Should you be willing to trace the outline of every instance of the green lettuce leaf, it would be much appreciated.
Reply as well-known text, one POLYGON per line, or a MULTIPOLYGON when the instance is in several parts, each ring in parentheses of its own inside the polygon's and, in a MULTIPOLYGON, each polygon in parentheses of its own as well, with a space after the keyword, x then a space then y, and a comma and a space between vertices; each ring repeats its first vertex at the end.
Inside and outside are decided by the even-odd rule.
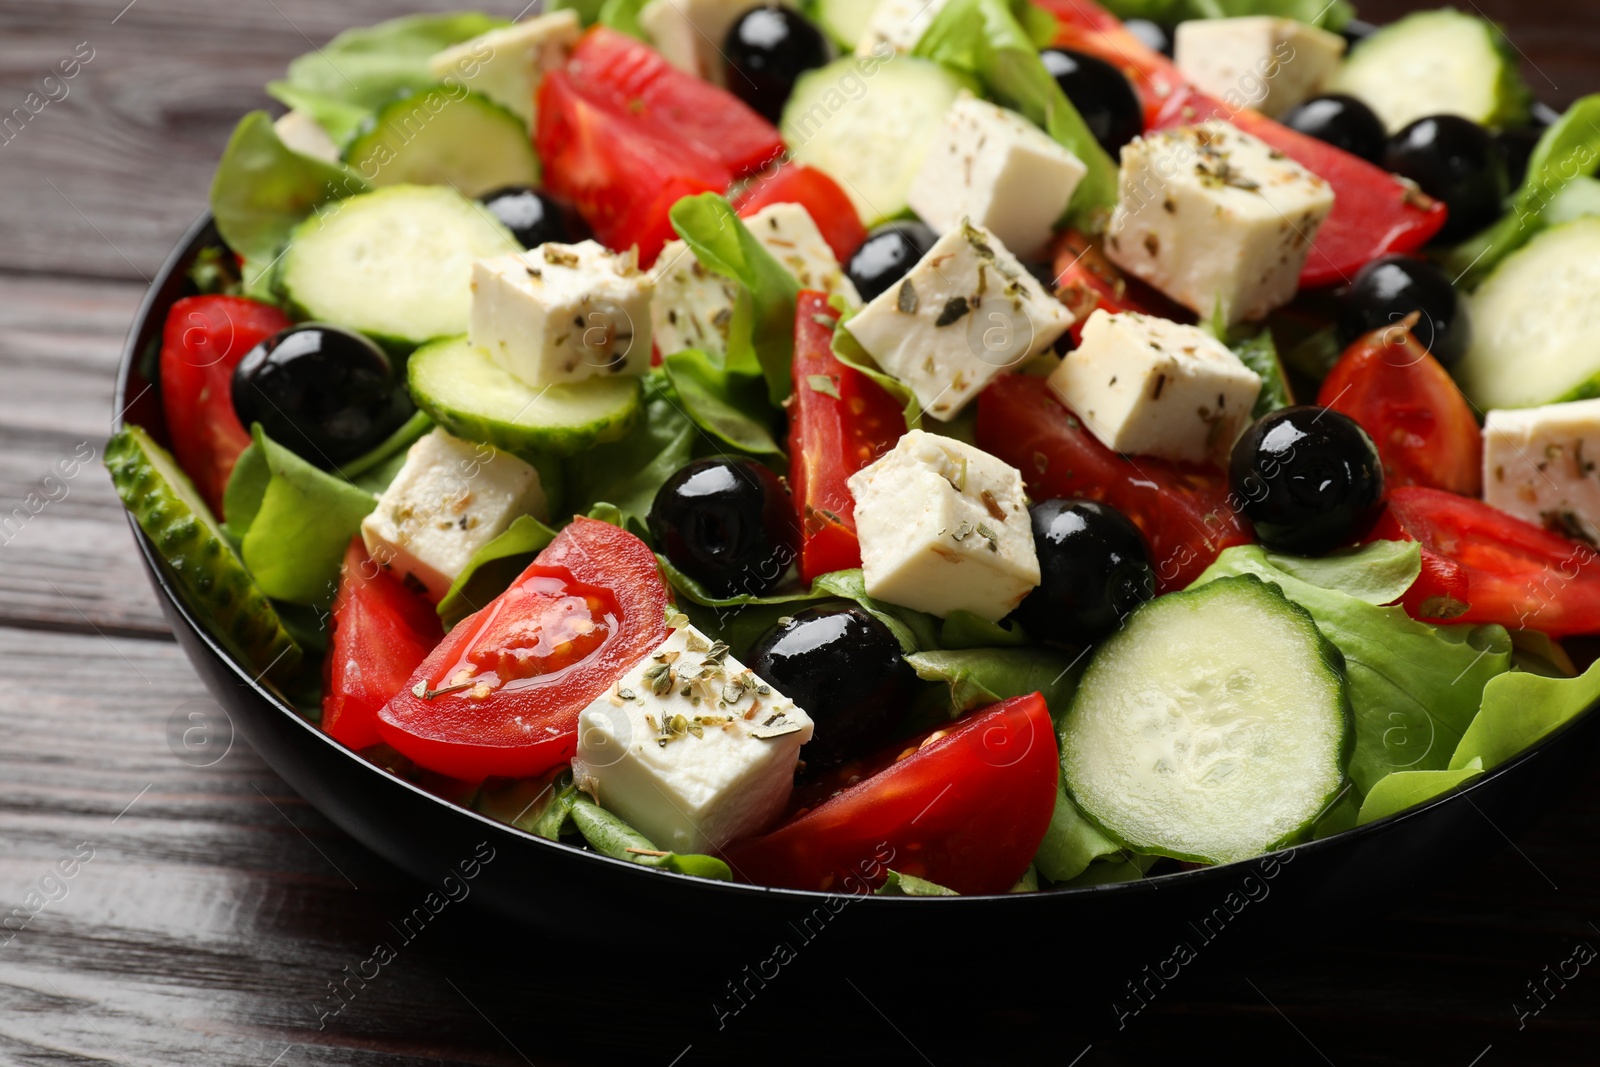
MULTIPOLYGON (((908 430, 920 429, 922 425, 922 407, 912 390, 897 379, 881 370, 876 363, 847 329, 835 328, 831 347, 833 354, 840 362, 866 376, 880 386, 892 397, 902 403, 904 420, 908 430)), ((858 309, 842 308, 837 327, 843 327, 858 309)))
POLYGON ((753 455, 767 455, 783 458, 784 452, 774 437, 770 426, 750 413, 766 409, 766 396, 751 396, 750 379, 740 379, 730 374, 719 358, 700 350, 688 349, 666 356, 663 361, 663 368, 687 415, 700 429, 736 450, 753 455))
POLYGON ((1098 142, 1041 60, 1033 37, 1014 12, 1032 5, 1015 5, 1005 0, 951 0, 934 19, 914 49, 913 53, 975 77, 994 100, 1023 114, 1081 160, 1089 170, 1074 193, 1067 215, 1074 225, 1089 232, 1103 232, 1118 196, 1118 166, 1098 142))
POLYGON ((568 9, 576 11, 583 23, 587 26, 598 21, 604 8, 610 0, 548 0, 545 10, 550 11, 568 9))
POLYGON ((922 878, 889 870, 884 885, 875 891, 876 895, 927 896, 959 896, 957 892, 922 878))
POLYGON ((508 528, 477 551, 436 608, 446 629, 452 628, 463 619, 484 607, 506 590, 516 578, 556 536, 556 532, 531 516, 523 515, 514 520, 508 528))
POLYGON ((639 22, 639 15, 649 0, 605 0, 599 9, 597 22, 642 41, 648 41, 648 37, 639 22))
POLYGON ((995 648, 916 652, 905 657, 921 680, 942 683, 943 688, 934 690, 944 714, 952 720, 973 709, 1037 692, 1044 696, 1053 716, 1064 715, 1088 657, 1073 657, 1038 646, 1027 648, 995 648))
POLYGON ((1578 678, 1551 678, 1519 671, 1492 679, 1484 689, 1481 709, 1456 747, 1448 767, 1458 771, 1479 760, 1484 770, 1490 770, 1540 741, 1600 701, 1600 662, 1578 678))
POLYGON ((584 794, 578 793, 574 798, 570 812, 570 818, 589 845, 601 854, 639 864, 703 878, 732 881, 732 872, 724 861, 713 856, 669 852, 657 849, 647 838, 614 814, 600 807, 584 794))
POLYGON ((1246 366, 1262 378, 1262 388, 1251 414, 1253 420, 1294 404, 1284 367, 1278 355, 1271 331, 1262 330, 1254 335, 1232 345, 1233 351, 1246 366))
POLYGON ((1121 18, 1145 18, 1168 26, 1192 19, 1268 15, 1291 18, 1333 30, 1341 29, 1356 15, 1355 7, 1346 0, 1250 0, 1103 0, 1103 5, 1121 18))
POLYGON ((644 378, 644 414, 631 431, 621 439, 598 446, 563 464, 570 512, 584 515, 604 502, 614 508, 623 521, 617 524, 647 538, 647 516, 657 491, 666 479, 691 460, 700 432, 687 415, 664 373, 659 368, 644 378))
POLYGON ((1326 637, 1344 654, 1357 742, 1347 773, 1365 796, 1386 776, 1400 770, 1444 770, 1477 712, 1488 681, 1510 669, 1511 637, 1502 627, 1433 626, 1413 620, 1399 607, 1379 607, 1363 597, 1387 596, 1400 586, 1399 552, 1392 543, 1379 542, 1328 560, 1304 561, 1270 554, 1257 545, 1228 548, 1195 585, 1230 575, 1253 574, 1280 587, 1286 596, 1309 611, 1326 637), (1389 573, 1388 579, 1374 578, 1372 573, 1389 573), (1317 582, 1295 575, 1315 575, 1317 582))
POLYGON ((397 475, 405 463, 410 446, 434 429, 433 420, 424 412, 417 410, 409 420, 373 450, 340 468, 338 473, 349 482, 380 496, 397 475))
POLYGON ((211 186, 210 201, 219 234, 232 250, 244 258, 241 274, 244 295, 273 302, 274 267, 294 228, 320 206, 370 190, 369 184, 350 168, 301 155, 282 144, 266 111, 255 111, 240 120, 225 149, 211 186))
POLYGON ((1079 810, 1058 783, 1058 796, 1050 824, 1033 861, 1041 876, 1054 883, 1068 882, 1084 874, 1097 859, 1122 854, 1119 846, 1104 836, 1079 810))
POLYGON ((1459 769, 1404 771, 1391 774, 1378 783, 1362 803, 1355 825, 1364 825, 1431 800, 1481 775, 1484 771, 1482 761, 1475 758, 1459 769))
POLYGON ((940 627, 939 644, 941 648, 953 650, 964 649, 1015 647, 1026 647, 1032 644, 1031 640, 1017 623, 993 622, 964 610, 956 610, 946 617, 940 627))

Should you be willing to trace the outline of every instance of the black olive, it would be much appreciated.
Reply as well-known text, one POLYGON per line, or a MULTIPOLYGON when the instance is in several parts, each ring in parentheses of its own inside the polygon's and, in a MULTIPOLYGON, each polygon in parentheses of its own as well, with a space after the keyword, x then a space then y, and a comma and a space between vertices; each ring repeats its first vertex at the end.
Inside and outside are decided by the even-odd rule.
POLYGON ((1334 146, 1375 164, 1383 165, 1388 140, 1386 129, 1382 121, 1370 107, 1355 97, 1339 94, 1333 94, 1314 98, 1291 110, 1280 121, 1291 129, 1334 146))
POLYGON ((805 609, 767 632, 755 645, 746 660, 755 673, 806 711, 816 724, 813 738, 801 751, 808 770, 831 767, 876 748, 908 710, 915 678, 897 639, 885 625, 855 605, 805 609))
POLYGON ((647 521, 656 546, 674 566, 698 582, 713 596, 761 595, 778 583, 797 556, 798 524, 788 493, 779 478, 766 468, 750 460, 704 459, 688 464, 669 478, 658 490, 647 521))
POLYGON ((1120 70, 1097 57, 1065 49, 1049 48, 1040 53, 1046 68, 1083 118, 1091 133, 1115 161, 1122 147, 1143 133, 1143 108, 1133 86, 1120 70))
POLYGON ((1421 315, 1412 332, 1439 362, 1449 366, 1462 359, 1471 343, 1471 328, 1466 306, 1445 272, 1427 262, 1396 255, 1375 260, 1360 271, 1347 291, 1339 297, 1338 334, 1341 347, 1346 347, 1370 331, 1399 325, 1415 312, 1421 315))
POLYGON ((487 194, 480 199, 483 204, 513 235, 525 248, 532 249, 549 242, 568 244, 591 238, 593 234, 574 209, 531 187, 511 186, 487 194))
POLYGON ((1252 521, 1259 541, 1271 550, 1303 555, 1320 554, 1349 543, 1365 531, 1382 499, 1384 482, 1380 457, 1371 439, 1357 423, 1337 411, 1313 406, 1298 406, 1268 414, 1249 428, 1234 448, 1230 471, 1231 489, 1244 515, 1252 521))
POLYGON ((1034 637, 1074 644, 1091 644, 1108 635, 1132 611, 1155 595, 1155 577, 1143 537, 1137 527, 1119 511, 1103 503, 1079 499, 1049 499, 1029 509, 1042 582, 1021 604, 1017 617, 1034 637))
POLYGON ((232 382, 232 402, 237 415, 246 428, 258 422, 270 438, 320 468, 331 469, 363 455, 384 441, 411 416, 413 408, 404 390, 399 387, 390 360, 383 350, 365 336, 336 326, 307 324, 290 328, 255 346, 236 366, 232 382))
POLYGON ((1425 192, 1448 205, 1449 217, 1438 239, 1447 243, 1463 239, 1485 228, 1498 217, 1509 188, 1505 168, 1488 131, 1468 119, 1453 115, 1437 115, 1416 120, 1390 138, 1384 161, 1388 169, 1415 182, 1425 192))
POLYGON ((1174 53, 1174 42, 1172 33, 1169 29, 1151 20, 1139 18, 1131 18, 1124 21, 1123 25, 1134 37, 1151 49, 1170 58, 1174 53))
POLYGON ((1513 190, 1520 188, 1526 179, 1532 155, 1545 130, 1538 127, 1518 127, 1501 131, 1494 135, 1495 148, 1507 173, 1508 187, 1513 190))
POLYGON ((730 28, 723 47, 727 67, 726 79, 729 90, 771 122, 777 123, 799 77, 808 71, 826 65, 831 55, 829 44, 821 30, 804 16, 789 7, 767 4, 748 11, 730 28))
POLYGON ((903 278, 938 240, 938 235, 927 225, 913 220, 888 223, 874 229, 851 257, 846 272, 864 302, 869 302, 888 290, 903 278))

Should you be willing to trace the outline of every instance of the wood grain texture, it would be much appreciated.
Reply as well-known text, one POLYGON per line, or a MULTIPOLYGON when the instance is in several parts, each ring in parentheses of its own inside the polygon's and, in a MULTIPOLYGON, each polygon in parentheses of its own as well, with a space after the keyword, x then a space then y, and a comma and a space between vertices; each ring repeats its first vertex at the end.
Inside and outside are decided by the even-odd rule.
MULTIPOLYGON (((579 948, 512 941, 464 908, 448 911, 330 1017, 329 982, 342 982, 427 891, 353 844, 289 791, 229 729, 172 641, 135 558, 122 513, 98 464, 85 464, 59 488, 45 480, 86 447, 98 452, 108 427, 115 357, 143 285, 203 202, 215 158, 240 112, 266 103, 260 87, 293 56, 343 27, 413 10, 457 7, 447 0, 221 4, 199 0, 0 0, 0 118, 80 41, 96 53, 62 102, 50 105, 0 151, 0 602, 0 1038, 0 1065, 241 1065, 642 1064, 1075 1062, 1086 1067, 1197 1057, 1203 1062, 1311 1064, 1592 1064, 1600 1027, 1600 975, 1589 966, 1521 1027, 1513 1007, 1581 942, 1600 947, 1600 777, 1493 859, 1466 857, 1433 885, 1388 903, 1390 915, 1329 941, 1309 916, 1306 938, 1258 965, 1190 970, 1114 1038, 1093 1042, 1039 1017, 1019 1017, 976 1052, 938 1031, 901 1031, 846 984, 920 983, 957 1013, 968 1003, 1005 1003, 1004 974, 935 982, 871 958, 846 976, 786 970, 780 993, 718 1030, 705 981, 666 971, 647 997, 622 1001, 607 976, 642 970, 646 961, 587 958, 579 948), (860 1035, 847 1046, 807 1048, 806 1018, 840 1018, 860 1035), (221 758, 180 757, 173 733, 202 724, 221 758), (56 497, 15 523, 31 492, 56 497)), ((1509 24, 1540 93, 1557 102, 1600 88, 1600 6, 1581 0, 1541 3, 1478 0, 1477 8, 1509 24)), ((1363 13, 1380 20, 1421 5, 1371 1, 1363 13)), ((1119 961, 1064 960, 1085 969, 1119 961)), ((520 2, 484 7, 514 15, 520 2)))

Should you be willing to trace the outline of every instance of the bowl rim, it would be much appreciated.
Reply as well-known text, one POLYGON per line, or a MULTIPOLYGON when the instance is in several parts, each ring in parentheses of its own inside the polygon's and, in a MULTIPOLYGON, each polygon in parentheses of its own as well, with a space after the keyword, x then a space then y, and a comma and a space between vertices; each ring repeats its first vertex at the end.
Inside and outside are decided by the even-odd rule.
MULTIPOLYGON (((616 868, 620 877, 693 879, 707 892, 818 902, 839 898, 840 892, 788 889, 706 879, 642 866, 540 836, 499 821, 433 793, 369 761, 326 734, 234 657, 194 612, 175 583, 166 562, 130 512, 123 511, 159 595, 214 656, 226 664, 240 686, 353 764, 352 773, 375 774, 455 813, 501 833, 517 836, 536 847, 556 849, 616 868)), ((1412 820, 1427 818, 1436 810, 1470 800, 1470 794, 1550 750, 1561 738, 1600 711, 1599 700, 1526 749, 1464 784, 1396 814, 1322 838, 1291 845, 1248 859, 1104 884, 1060 887, 1033 892, 943 897, 918 897, 868 894, 872 907, 905 907, 914 901, 954 909, 1009 900, 1013 908, 1047 906, 1022 902, 1155 892, 1181 878, 1188 887, 1208 881, 1232 881, 1249 865, 1260 865, 1289 853, 1313 855, 1351 847, 1357 842, 1395 833, 1412 820)), ((205 246, 226 247, 214 230, 214 219, 208 209, 192 223, 156 273, 142 299, 122 347, 115 379, 113 434, 129 424, 129 408, 153 390, 159 398, 159 376, 130 400, 127 396, 132 378, 151 342, 141 343, 157 314, 166 315, 173 301, 162 300, 164 291, 205 246)))

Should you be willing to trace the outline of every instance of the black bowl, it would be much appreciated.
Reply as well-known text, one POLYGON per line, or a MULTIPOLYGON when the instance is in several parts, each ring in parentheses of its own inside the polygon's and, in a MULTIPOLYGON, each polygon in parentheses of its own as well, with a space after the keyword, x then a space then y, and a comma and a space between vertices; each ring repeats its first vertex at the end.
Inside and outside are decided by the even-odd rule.
MULTIPOLYGON (((768 960, 779 942, 823 945, 806 953, 816 963, 837 955, 847 960, 893 960, 895 973, 917 977, 889 985, 907 987, 902 1012, 925 1012, 945 998, 926 996, 929 978, 937 987, 956 975, 1006 974, 1008 990, 1035 989, 1058 1013, 1075 1003, 1093 1025, 1113 1026, 1121 1012, 1137 1008, 1128 983, 1144 988, 1173 968, 1176 945, 1210 961, 1303 942, 1400 900, 1415 883, 1443 880, 1455 865, 1495 849, 1586 774, 1600 745, 1600 717, 1593 708, 1537 745, 1465 787, 1398 816, 1249 862, 1185 871, 1128 883, 991 897, 847 897, 710 882, 651 870, 539 838, 461 808, 373 765, 329 738, 233 659, 202 625, 151 542, 129 519, 142 561, 180 644, 233 725, 286 782, 349 835, 420 880, 433 884, 486 843, 494 852, 471 894, 495 919, 529 933, 603 950, 638 946, 640 924, 617 917, 714 916, 715 935, 692 949, 699 963, 725 967, 768 960), (1096 961, 1086 967, 1064 967, 1072 959, 1096 961)), ((139 311, 123 353, 115 395, 120 418, 165 436, 156 390, 143 374, 172 302, 188 292, 187 269, 200 250, 220 243, 208 215, 198 220, 162 268, 139 311)), ((932 1018, 946 1028, 953 1022, 947 1013, 932 1018)))

